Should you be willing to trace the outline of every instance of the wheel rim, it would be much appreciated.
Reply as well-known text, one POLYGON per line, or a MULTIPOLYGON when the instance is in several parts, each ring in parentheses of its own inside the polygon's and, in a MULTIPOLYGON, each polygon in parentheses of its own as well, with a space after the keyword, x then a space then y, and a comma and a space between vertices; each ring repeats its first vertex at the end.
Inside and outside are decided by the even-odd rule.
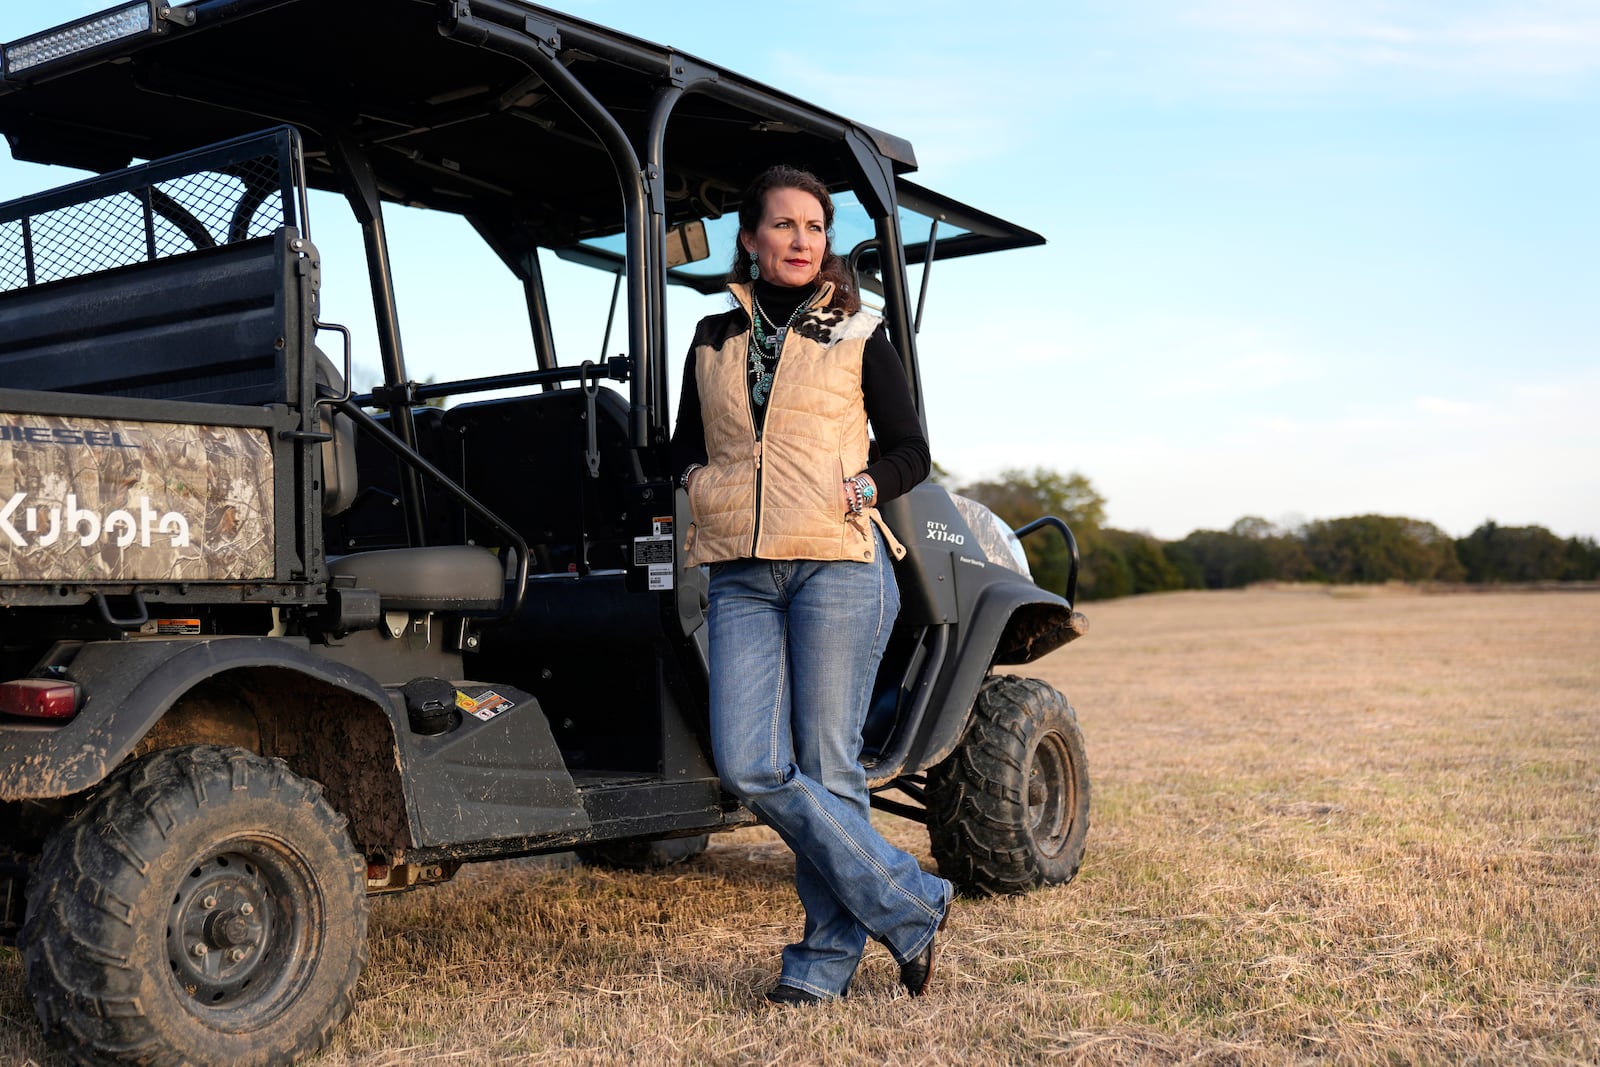
POLYGON ((295 997, 311 969, 322 923, 322 902, 309 866, 285 841, 254 835, 229 839, 204 853, 181 879, 169 910, 166 939, 169 965, 183 1005, 211 1025, 229 1029, 234 1024, 255 1026, 279 1012, 295 997))
POLYGON ((1073 813, 1075 809, 1075 782, 1072 772, 1070 753, 1062 734, 1051 732, 1042 737, 1034 751, 1029 765, 1027 823, 1036 848, 1045 856, 1059 855, 1066 847, 1071 835, 1073 813))

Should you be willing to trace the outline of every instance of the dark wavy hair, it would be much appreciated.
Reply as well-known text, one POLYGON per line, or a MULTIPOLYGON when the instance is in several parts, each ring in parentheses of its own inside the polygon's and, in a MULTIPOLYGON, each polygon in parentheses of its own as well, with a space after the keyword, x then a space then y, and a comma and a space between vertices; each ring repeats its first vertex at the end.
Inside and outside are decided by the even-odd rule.
MULTIPOLYGON (((827 242, 818 278, 833 284, 834 290, 828 306, 852 314, 860 309, 860 297, 846 261, 832 250, 834 206, 827 187, 811 172, 788 165, 779 164, 768 168, 751 183, 742 196, 739 211, 740 233, 754 235, 765 213, 767 193, 779 189, 794 189, 814 195, 823 208, 827 242)), ((729 278, 732 283, 750 281, 749 268, 753 257, 736 242, 729 278)))

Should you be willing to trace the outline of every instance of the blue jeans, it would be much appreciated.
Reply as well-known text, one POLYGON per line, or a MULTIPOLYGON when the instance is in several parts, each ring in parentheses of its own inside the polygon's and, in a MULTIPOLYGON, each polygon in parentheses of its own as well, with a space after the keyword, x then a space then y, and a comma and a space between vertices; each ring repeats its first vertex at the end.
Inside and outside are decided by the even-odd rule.
POLYGON ((954 893, 950 883, 922 870, 915 858, 886 842, 871 824, 865 773, 859 761, 864 720, 876 672, 900 604, 888 554, 880 536, 875 562, 738 560, 712 566, 709 591, 710 707, 714 754, 722 783, 783 837, 796 856, 796 887, 807 917, 802 940, 785 948, 780 982, 825 997, 846 992, 869 936, 882 942, 902 965, 918 955, 933 936, 954 893))

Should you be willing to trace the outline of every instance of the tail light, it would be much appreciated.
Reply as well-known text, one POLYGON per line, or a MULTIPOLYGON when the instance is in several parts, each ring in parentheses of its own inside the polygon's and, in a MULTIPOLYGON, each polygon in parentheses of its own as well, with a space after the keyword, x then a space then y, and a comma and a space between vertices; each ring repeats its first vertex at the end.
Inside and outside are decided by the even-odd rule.
POLYGON ((65 720, 75 715, 78 709, 79 689, 76 683, 54 679, 19 679, 0 684, 0 713, 17 717, 52 720, 65 720))

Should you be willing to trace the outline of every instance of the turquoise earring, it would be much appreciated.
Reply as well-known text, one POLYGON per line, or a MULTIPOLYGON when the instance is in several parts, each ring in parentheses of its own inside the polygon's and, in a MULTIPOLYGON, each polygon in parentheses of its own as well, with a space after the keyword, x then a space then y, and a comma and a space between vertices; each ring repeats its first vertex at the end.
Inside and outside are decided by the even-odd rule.
POLYGON ((759 267, 755 255, 751 252, 750 257, 749 275, 752 280, 757 280, 760 275, 759 267))

